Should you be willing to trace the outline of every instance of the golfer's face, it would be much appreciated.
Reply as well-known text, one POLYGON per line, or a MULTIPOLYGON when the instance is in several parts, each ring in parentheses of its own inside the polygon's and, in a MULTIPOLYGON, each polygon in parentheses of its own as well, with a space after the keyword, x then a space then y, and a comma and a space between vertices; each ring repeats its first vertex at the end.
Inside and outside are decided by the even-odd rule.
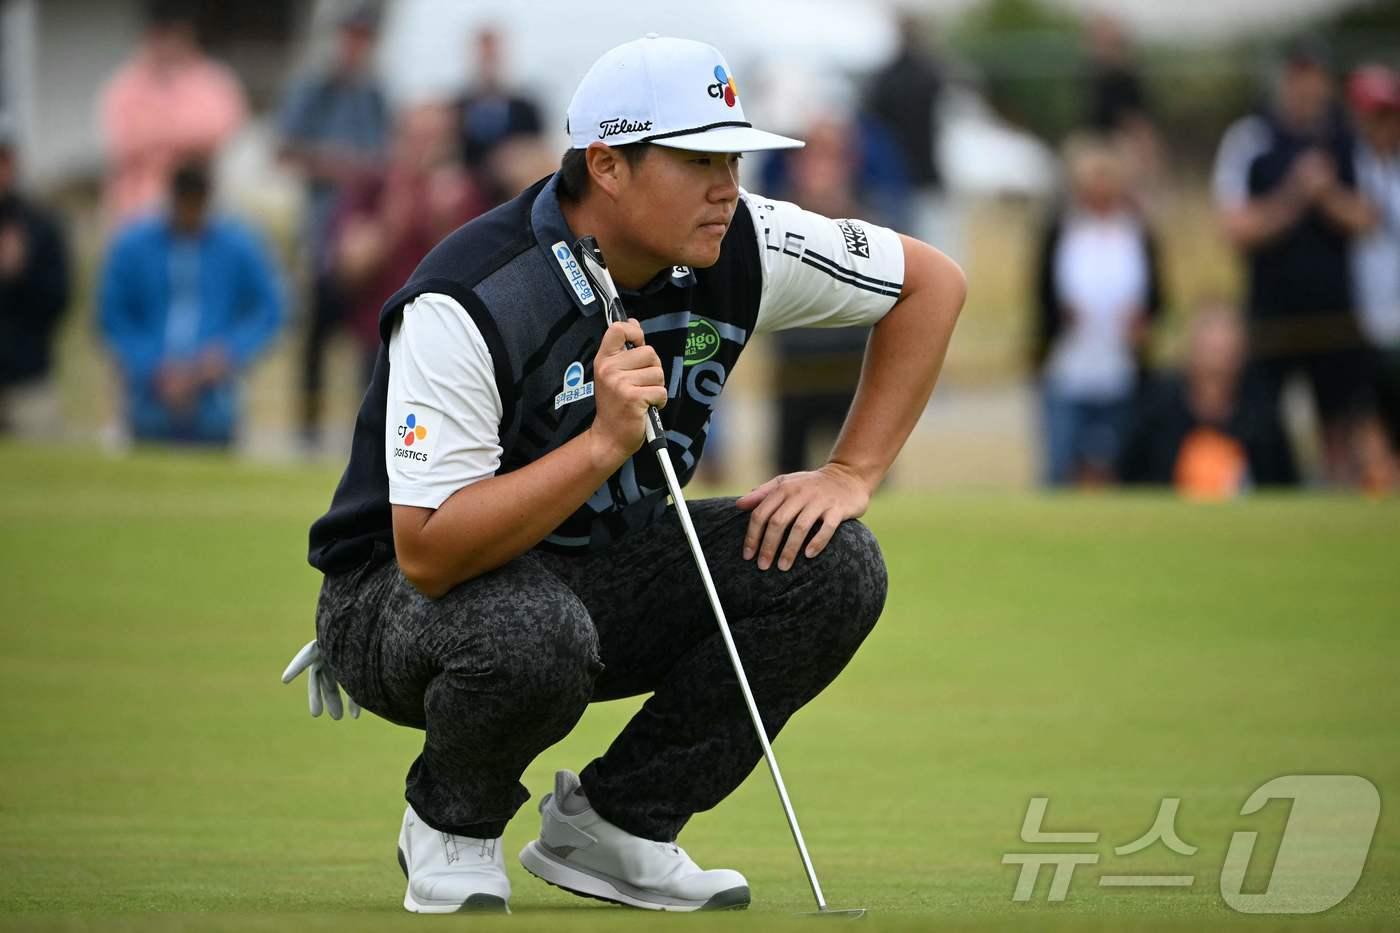
POLYGON ((738 204, 739 154, 707 153, 652 146, 646 157, 635 167, 627 193, 627 216, 633 237, 651 253, 667 264, 706 268, 718 261, 721 244, 738 204))

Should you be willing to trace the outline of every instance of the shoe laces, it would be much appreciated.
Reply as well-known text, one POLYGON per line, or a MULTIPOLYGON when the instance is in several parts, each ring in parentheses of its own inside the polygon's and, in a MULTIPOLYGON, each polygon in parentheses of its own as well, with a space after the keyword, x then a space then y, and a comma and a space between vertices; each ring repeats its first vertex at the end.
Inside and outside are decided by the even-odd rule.
POLYGON ((475 848, 475 855, 483 861, 494 861, 497 839, 480 839, 456 835, 442 831, 441 835, 448 864, 453 864, 462 859, 464 852, 471 854, 471 850, 475 848))

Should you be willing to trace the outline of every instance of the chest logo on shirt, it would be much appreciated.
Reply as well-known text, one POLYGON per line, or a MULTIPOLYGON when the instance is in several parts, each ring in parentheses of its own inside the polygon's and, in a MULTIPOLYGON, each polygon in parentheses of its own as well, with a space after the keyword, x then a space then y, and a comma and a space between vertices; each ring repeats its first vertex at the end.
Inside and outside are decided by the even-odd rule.
POLYGON ((869 246, 867 234, 859 224, 848 219, 837 220, 837 225, 843 235, 847 252, 853 255, 863 258, 870 258, 869 246))
POLYGON ((689 322, 683 365, 687 367, 710 360, 717 352, 720 345, 720 335, 712 323, 702 318, 692 317, 689 322))
POLYGON ((428 412, 409 411, 395 429, 396 441, 393 446, 393 457, 397 460, 427 464, 438 432, 436 421, 428 412), (431 426, 427 423, 431 420, 435 423, 431 426))
POLYGON ((566 368, 563 379, 563 390, 555 396, 554 409, 558 410, 565 405, 594 396, 594 381, 584 381, 585 372, 582 363, 578 361, 574 361, 566 368))
POLYGON ((576 260, 567 244, 563 241, 559 241, 552 245, 551 250, 582 305, 587 305, 593 302, 596 296, 580 265, 576 260))

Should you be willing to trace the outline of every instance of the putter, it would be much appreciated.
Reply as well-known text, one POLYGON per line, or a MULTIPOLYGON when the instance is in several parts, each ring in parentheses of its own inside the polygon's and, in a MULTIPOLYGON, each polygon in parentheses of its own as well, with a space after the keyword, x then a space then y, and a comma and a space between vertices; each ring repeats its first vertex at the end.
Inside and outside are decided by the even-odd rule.
MULTIPOLYGON (((656 455, 730 658, 748 711, 766 760, 818 908, 811 916, 857 918, 865 915, 865 908, 833 909, 827 905, 780 772, 776 758, 766 734, 740 658, 709 570, 666 444, 666 434, 657 407, 648 407, 646 423, 646 444, 656 455)), ((586 235, 575 243, 574 250, 586 275, 603 301, 608 323, 627 321, 628 317, 595 238, 586 235)))

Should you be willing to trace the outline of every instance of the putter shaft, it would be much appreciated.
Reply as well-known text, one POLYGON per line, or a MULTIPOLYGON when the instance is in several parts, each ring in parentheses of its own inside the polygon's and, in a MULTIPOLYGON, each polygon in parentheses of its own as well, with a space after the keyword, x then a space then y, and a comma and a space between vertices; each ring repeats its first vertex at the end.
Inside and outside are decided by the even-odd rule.
MULTIPOLYGON (((647 442, 656 455, 713 612, 739 683, 746 706, 762 749, 819 910, 825 914, 828 909, 776 759, 769 741, 716 589, 668 450, 659 411, 653 406, 648 408, 646 430, 647 442)), ((608 323, 626 321, 627 315, 596 242, 592 237, 583 237, 574 246, 584 271, 599 293, 608 323)))

